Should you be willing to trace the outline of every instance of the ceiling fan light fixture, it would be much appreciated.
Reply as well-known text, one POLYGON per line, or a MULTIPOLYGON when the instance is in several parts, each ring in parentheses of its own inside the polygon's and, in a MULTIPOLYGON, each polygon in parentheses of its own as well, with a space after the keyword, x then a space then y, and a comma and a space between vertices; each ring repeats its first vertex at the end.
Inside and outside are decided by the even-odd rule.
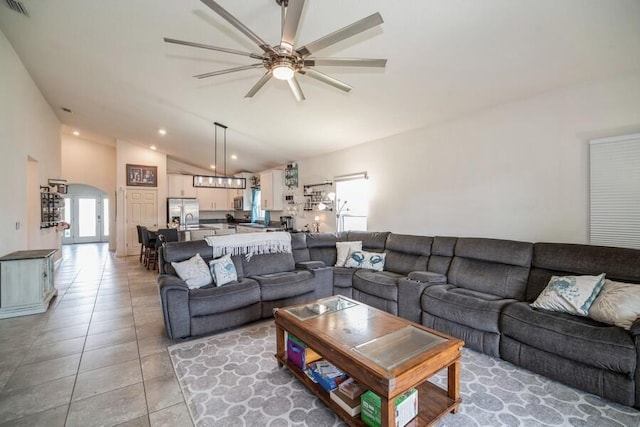
POLYGON ((292 67, 288 64, 279 64, 274 66, 272 70, 273 77, 279 80, 290 80, 294 75, 294 71, 292 67))

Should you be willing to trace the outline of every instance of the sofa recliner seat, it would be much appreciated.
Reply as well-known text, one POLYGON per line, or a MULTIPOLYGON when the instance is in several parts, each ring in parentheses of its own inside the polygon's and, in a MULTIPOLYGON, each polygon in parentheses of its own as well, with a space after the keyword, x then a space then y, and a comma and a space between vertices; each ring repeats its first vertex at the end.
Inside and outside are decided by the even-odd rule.
POLYGON ((553 276, 606 274, 606 278, 631 283, 640 283, 640 251, 628 249, 557 243, 535 243, 533 247, 532 267, 528 282, 525 301, 517 302, 506 307, 501 318, 502 339, 500 345, 500 355, 503 359, 537 373, 623 404, 639 407, 640 402, 640 319, 636 320, 629 331, 584 317, 534 308, 528 305, 535 300, 553 276))
POLYGON ((390 233, 386 236, 386 240, 383 246, 379 244, 375 246, 371 241, 358 234, 350 232, 348 236, 349 240, 358 240, 359 236, 363 241, 363 250, 367 241, 368 247, 374 246, 376 250, 384 249, 385 259, 383 272, 366 269, 359 269, 354 272, 352 281, 353 293, 355 298, 365 303, 393 314, 398 315, 398 281, 414 271, 426 271, 432 246, 433 238, 424 236, 403 235, 390 233))
POLYGON ((477 238, 459 238, 456 243, 454 254, 447 276, 447 285, 436 284, 426 287, 419 301, 422 311, 421 323, 427 326, 461 338, 468 347, 498 358, 500 354, 499 344, 501 336, 499 322, 502 310, 509 304, 524 298, 532 252, 532 243, 505 240, 477 238))

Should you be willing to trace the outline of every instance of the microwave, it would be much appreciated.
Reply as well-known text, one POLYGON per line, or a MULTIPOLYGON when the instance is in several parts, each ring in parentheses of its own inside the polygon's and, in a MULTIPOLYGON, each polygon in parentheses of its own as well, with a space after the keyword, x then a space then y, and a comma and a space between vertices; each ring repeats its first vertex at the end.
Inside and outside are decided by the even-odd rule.
POLYGON ((244 210, 244 197, 240 196, 236 196, 238 197, 234 197, 233 202, 233 206, 234 210, 240 210, 240 211, 244 210))

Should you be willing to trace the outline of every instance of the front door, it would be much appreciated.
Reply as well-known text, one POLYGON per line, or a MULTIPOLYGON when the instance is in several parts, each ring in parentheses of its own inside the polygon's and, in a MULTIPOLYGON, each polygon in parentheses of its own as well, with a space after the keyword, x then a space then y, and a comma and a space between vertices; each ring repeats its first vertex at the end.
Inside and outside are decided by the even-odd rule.
POLYGON ((62 244, 109 242, 108 219, 108 200, 105 196, 98 194, 74 194, 63 197, 65 201, 64 220, 72 226, 63 232, 62 244))
POLYGON ((150 230, 157 230, 158 224, 157 190, 149 189, 134 189, 128 188, 126 199, 127 207, 126 220, 126 240, 127 244, 126 251, 126 255, 135 255, 139 254, 140 246, 138 242, 137 225, 141 225, 145 226, 150 230))

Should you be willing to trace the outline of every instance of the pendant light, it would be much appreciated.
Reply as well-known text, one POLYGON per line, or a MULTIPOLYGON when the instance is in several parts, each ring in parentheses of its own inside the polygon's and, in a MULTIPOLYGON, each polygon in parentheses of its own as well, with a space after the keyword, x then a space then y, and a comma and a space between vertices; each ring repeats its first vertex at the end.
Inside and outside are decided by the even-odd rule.
POLYGON ((194 175, 193 180, 193 186, 196 187, 213 188, 236 189, 246 189, 246 178, 238 178, 231 176, 227 176, 226 166, 227 126, 214 121, 214 164, 216 172, 216 175, 211 176, 207 175, 194 175), (218 176, 217 172, 221 169, 218 168, 217 152, 218 154, 218 128, 223 129, 223 174, 218 176))

